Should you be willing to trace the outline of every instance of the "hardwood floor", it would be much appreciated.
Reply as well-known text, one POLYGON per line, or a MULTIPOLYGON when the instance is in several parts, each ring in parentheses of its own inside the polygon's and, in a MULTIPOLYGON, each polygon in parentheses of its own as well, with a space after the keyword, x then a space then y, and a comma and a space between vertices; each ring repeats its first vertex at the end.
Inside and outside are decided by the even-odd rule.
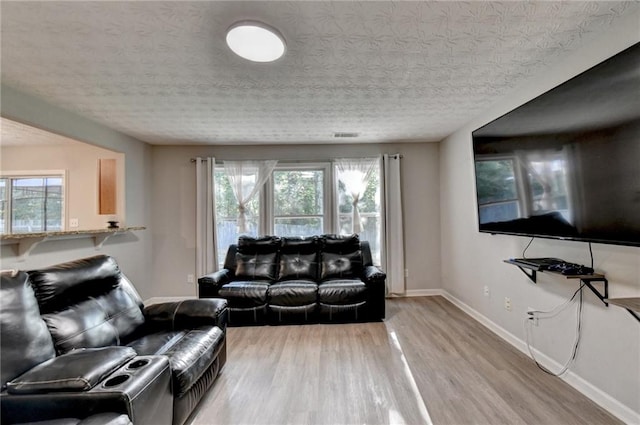
POLYGON ((617 424, 622 423, 560 380, 543 373, 525 356, 441 297, 424 297, 387 300, 387 318, 384 323, 325 325, 243 327, 228 329, 228 361, 213 388, 205 397, 192 420, 191 425, 228 424, 433 424, 437 425, 488 424, 617 424))
POLYGON ((543 372, 526 356, 450 303, 441 297, 403 299, 389 302, 387 327, 397 335, 434 424, 620 424, 621 422, 561 380, 543 372))

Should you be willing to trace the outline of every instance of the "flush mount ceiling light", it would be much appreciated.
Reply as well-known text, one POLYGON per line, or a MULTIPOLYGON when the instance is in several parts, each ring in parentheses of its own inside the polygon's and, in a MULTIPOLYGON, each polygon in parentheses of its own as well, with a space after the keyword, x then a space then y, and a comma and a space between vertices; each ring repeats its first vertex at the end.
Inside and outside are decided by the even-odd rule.
POLYGON ((226 41, 230 49, 239 56, 245 59, 256 62, 271 62, 276 60, 283 56, 285 51, 285 43, 284 39, 277 30, 265 24, 255 21, 242 21, 231 26, 227 32, 226 41))

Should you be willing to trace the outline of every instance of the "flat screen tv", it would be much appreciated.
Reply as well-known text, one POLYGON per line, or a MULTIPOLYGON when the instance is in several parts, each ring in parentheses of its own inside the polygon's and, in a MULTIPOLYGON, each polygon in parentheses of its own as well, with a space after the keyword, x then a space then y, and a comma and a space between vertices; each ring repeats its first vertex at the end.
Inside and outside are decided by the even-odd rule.
POLYGON ((640 246, 640 42, 478 129, 472 133, 475 169, 479 230, 483 232, 575 240, 612 244, 640 246))

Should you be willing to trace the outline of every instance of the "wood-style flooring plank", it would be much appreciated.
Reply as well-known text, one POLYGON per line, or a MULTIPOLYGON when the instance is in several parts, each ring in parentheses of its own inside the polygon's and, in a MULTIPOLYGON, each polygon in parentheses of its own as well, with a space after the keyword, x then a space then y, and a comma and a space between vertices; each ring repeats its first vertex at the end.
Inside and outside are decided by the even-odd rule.
POLYGON ((191 425, 244 425, 289 424, 293 425, 390 424, 406 425, 421 424, 450 425, 481 424, 517 424, 540 425, 574 424, 613 425, 622 423, 559 379, 545 374, 528 358, 442 297, 419 297, 387 300, 387 320, 376 323, 241 327, 227 329, 228 360, 220 376, 191 419, 191 425))
POLYGON ((549 375, 537 368, 533 361, 442 297, 423 297, 390 300, 387 304, 388 310, 386 325, 391 332, 396 332, 417 384, 434 424, 550 424, 620 424, 621 422, 560 379, 549 375))
POLYGON ((191 424, 419 424, 427 422, 422 413, 425 409, 422 399, 411 386, 406 374, 401 352, 390 341, 385 323, 229 328, 228 333, 228 361, 211 391, 207 394, 191 424))

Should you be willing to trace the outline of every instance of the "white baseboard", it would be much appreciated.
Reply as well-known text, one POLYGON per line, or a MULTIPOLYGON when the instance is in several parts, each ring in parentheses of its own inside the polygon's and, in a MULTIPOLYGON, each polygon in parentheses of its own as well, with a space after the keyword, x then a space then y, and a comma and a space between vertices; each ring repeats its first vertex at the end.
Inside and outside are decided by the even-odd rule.
POLYGON ((441 289, 418 289, 414 290, 406 290, 404 295, 390 296, 393 297, 413 297, 430 296, 434 296, 443 295, 443 290, 441 289))
MULTIPOLYGON (((612 414, 622 421, 628 424, 640 424, 640 412, 636 412, 601 390, 573 372, 570 371, 560 378, 572 387, 612 414)), ((509 332, 474 309, 452 295, 445 290, 441 290, 440 294, 453 304, 459 308, 520 351, 529 357, 528 349, 525 342, 509 332)), ((540 351, 533 349, 534 353, 539 363, 551 370, 560 370, 563 366, 540 351)))

